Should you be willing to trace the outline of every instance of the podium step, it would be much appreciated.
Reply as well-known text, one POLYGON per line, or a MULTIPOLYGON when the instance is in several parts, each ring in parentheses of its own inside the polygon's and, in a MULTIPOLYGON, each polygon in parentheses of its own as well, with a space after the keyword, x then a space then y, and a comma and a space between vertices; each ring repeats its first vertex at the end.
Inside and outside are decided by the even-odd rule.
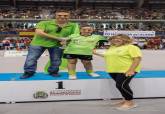
MULTIPOLYGON (((66 80, 70 79, 68 77, 68 73, 66 72, 60 72, 60 77, 53 77, 50 75, 43 73, 36 73, 34 76, 27 79, 20 79, 20 76, 23 74, 21 73, 0 73, 0 81, 28 81, 43 80, 66 80)), ((93 77, 89 76, 86 72, 77 72, 77 77, 78 81, 80 78, 80 80, 85 79, 108 79, 111 77, 108 75, 109 74, 103 71, 96 71, 96 73, 97 73, 101 76, 99 77, 93 77)))
MULTIPOLYGON (((68 77, 68 73, 66 72, 60 72, 61 77, 53 77, 50 75, 46 74, 42 72, 38 72, 40 73, 36 73, 33 77, 26 79, 22 79, 18 78, 23 74, 21 73, 0 73, 0 81, 28 81, 43 80, 66 80, 70 79, 68 77)), ((165 71, 161 70, 163 71, 142 71, 135 76, 135 78, 165 78, 165 71)), ((90 76, 85 72, 77 72, 77 80, 82 79, 80 80, 85 79, 83 80, 88 79, 109 79, 111 78, 108 73, 107 73, 104 71, 96 71, 100 76, 101 77, 96 77, 94 78, 90 76)))
MULTIPOLYGON (((23 74, 21 73, 0 73, 0 89, 1 87, 0 96, 0 102, 5 102, 9 103, 18 102, 41 101, 46 101, 67 100, 77 100, 102 99, 121 98, 121 97, 115 86, 114 82, 106 72, 102 71, 97 71, 96 73, 100 74, 100 77, 94 78, 90 76, 85 72, 77 72, 77 75, 78 79, 76 80, 70 80, 69 81, 67 72, 60 72, 61 76, 56 78, 44 73, 37 73, 32 77, 28 79, 22 79, 18 78, 23 74)), ((133 80, 131 84, 130 84, 133 88, 135 95, 136 98, 143 97, 143 98, 148 97, 165 97, 165 88, 164 90, 165 82, 165 71, 142 71, 142 72, 137 74, 137 75, 133 80)))

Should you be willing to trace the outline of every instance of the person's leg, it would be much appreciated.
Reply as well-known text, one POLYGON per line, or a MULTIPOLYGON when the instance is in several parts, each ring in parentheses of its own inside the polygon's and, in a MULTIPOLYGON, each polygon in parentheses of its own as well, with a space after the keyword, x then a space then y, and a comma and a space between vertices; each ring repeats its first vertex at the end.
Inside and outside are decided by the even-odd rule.
POLYGON ((131 80, 133 77, 134 76, 128 77, 126 77, 124 73, 115 73, 115 76, 113 76, 113 73, 110 73, 110 74, 116 82, 116 86, 117 88, 125 99, 126 100, 132 100, 133 98, 133 93, 129 86, 129 84, 131 80))
MULTIPOLYGON (((117 102, 113 103, 112 102, 112 106, 120 106, 124 104, 125 103, 125 99, 123 97, 123 99, 117 102)), ((116 84, 117 80, 117 74, 119 73, 109 73, 110 77, 112 77, 112 78, 115 82, 116 84)), ((117 89, 118 89, 118 88, 117 87, 117 89)))
POLYGON ((29 46, 27 58, 26 56, 26 60, 24 66, 24 74, 19 78, 23 79, 28 78, 32 76, 33 76, 34 72, 35 73, 37 66, 37 61, 42 54, 45 50, 45 48, 40 46, 29 46))
POLYGON ((88 74, 89 75, 93 77, 99 77, 101 75, 99 75, 95 73, 94 73, 91 60, 81 60, 82 64, 83 64, 85 69, 88 74))
POLYGON ((62 49, 58 47, 51 47, 53 48, 48 48, 49 53, 50 57, 50 65, 48 69, 49 74, 53 76, 59 76, 58 71, 59 71, 59 67, 61 63, 62 53, 63 55, 63 49, 62 49))
POLYGON ((109 76, 113 78, 112 79, 116 82, 116 74, 118 73, 109 73, 109 76))
POLYGON ((76 67, 77 59, 68 59, 68 69, 69 79, 76 79, 77 78, 76 75, 76 67))
POLYGON ((122 86, 124 97, 125 95, 124 99, 125 97, 125 102, 122 107, 124 107, 128 108, 134 106, 135 104, 133 101, 133 92, 130 87, 129 84, 131 80, 132 80, 134 76, 128 76, 130 77, 126 77, 126 78, 123 82, 121 88, 122 86))
POLYGON ((134 76, 126 77, 124 73, 117 73, 116 76, 116 86, 124 98, 125 99, 124 104, 119 107, 122 108, 130 108, 134 106, 135 105, 133 101, 133 93, 129 85, 130 82, 134 76))

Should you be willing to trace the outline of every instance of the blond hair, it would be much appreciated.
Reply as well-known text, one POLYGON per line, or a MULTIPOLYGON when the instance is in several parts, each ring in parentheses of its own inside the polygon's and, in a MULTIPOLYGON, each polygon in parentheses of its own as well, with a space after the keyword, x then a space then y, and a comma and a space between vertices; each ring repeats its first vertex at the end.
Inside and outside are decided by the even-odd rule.
MULTIPOLYGON (((119 38, 123 40, 124 43, 122 45, 130 44, 133 43, 133 39, 128 36, 128 35, 123 34, 119 34, 114 36, 113 36, 108 39, 111 41, 113 39, 119 38)), ((113 45, 113 44, 112 43, 112 45, 113 45)))

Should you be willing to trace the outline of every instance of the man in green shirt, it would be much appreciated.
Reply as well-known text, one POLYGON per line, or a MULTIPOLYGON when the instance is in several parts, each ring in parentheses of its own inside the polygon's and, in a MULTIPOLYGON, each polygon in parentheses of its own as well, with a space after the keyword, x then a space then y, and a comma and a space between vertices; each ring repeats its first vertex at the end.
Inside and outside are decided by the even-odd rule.
POLYGON ((92 66, 92 62, 91 64, 93 50, 95 47, 98 41, 102 39, 103 37, 99 35, 92 35, 93 31, 93 28, 91 26, 87 25, 83 25, 80 30, 80 34, 72 34, 70 37, 69 35, 70 41, 64 52, 64 53, 63 57, 67 59, 68 59, 68 67, 69 79, 76 79, 76 70, 75 72, 76 67, 77 59, 80 59, 84 66, 86 70, 87 74, 93 77, 98 77, 99 75, 95 73, 94 72, 92 66))
POLYGON ((46 49, 48 49, 50 57, 51 64, 48 70, 49 74, 55 77, 60 75, 58 74, 59 68, 59 66, 61 62, 62 52, 63 54, 63 49, 60 48, 60 42, 62 41, 66 41, 66 38, 64 37, 67 37, 72 34, 77 33, 79 33, 79 29, 78 24, 69 22, 70 14, 68 11, 60 10, 55 13, 56 18, 55 20, 43 21, 39 22, 36 27, 35 34, 35 35, 28 50, 28 54, 25 62, 24 69, 24 74, 19 78, 24 79, 25 79, 33 76, 36 70, 37 66, 37 61, 46 49))

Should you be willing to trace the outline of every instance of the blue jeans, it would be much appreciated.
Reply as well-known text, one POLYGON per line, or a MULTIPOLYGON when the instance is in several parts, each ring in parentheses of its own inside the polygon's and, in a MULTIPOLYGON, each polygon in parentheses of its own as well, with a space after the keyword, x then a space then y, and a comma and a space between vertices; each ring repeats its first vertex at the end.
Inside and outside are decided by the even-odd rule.
POLYGON ((37 61, 47 48, 50 56, 50 59, 51 63, 49 69, 48 67, 48 72, 51 73, 58 73, 60 64, 61 64, 61 60, 63 52, 63 50, 61 48, 57 47, 52 47, 48 48, 50 47, 34 46, 29 46, 28 53, 24 66, 24 71, 27 72, 31 73, 35 73, 37 66, 37 61))

